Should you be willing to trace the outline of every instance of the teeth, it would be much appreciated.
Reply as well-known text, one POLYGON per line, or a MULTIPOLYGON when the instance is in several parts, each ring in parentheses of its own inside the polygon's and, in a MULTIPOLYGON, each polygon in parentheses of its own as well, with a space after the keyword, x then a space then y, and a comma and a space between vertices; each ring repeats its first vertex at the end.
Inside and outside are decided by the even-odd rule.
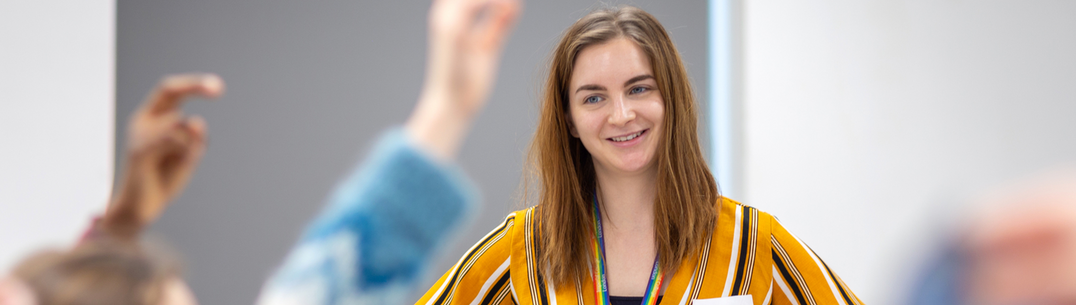
POLYGON ((635 133, 627 136, 610 138, 615 142, 622 142, 631 140, 641 135, 642 131, 639 132, 635 133))

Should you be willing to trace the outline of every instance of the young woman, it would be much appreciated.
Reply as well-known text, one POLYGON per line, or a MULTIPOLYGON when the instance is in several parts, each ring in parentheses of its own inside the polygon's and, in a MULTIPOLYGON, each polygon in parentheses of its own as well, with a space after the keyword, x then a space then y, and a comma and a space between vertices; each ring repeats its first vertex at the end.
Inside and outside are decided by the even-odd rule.
POLYGON ((651 15, 633 6, 596 11, 578 20, 566 32, 555 49, 544 89, 540 118, 530 152, 537 182, 537 206, 508 215, 505 221, 475 245, 416 304, 691 304, 694 300, 730 297, 739 304, 861 304, 859 298, 803 243, 787 231, 771 215, 720 196, 698 145, 695 97, 678 52, 661 24, 651 15))

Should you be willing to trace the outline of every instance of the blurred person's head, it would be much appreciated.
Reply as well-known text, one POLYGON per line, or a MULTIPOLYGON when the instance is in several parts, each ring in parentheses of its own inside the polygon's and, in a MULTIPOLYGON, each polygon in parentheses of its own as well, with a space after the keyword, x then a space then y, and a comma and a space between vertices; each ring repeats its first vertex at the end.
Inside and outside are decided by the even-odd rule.
POLYGON ((597 10, 581 18, 566 30, 553 52, 548 77, 544 86, 539 122, 531 147, 530 157, 537 189, 539 220, 545 224, 541 236, 542 261, 556 284, 586 275, 590 248, 586 247, 591 237, 591 200, 596 192, 598 176, 644 175, 655 180, 655 231, 660 262, 663 268, 675 267, 701 245, 715 218, 715 203, 719 197, 716 184, 703 158, 697 135, 697 107, 690 81, 679 54, 667 32, 653 16, 638 8, 627 6, 597 10))
POLYGON ((1071 168, 1062 168, 1038 175, 1031 179, 1000 188, 982 199, 980 205, 987 207, 976 215, 966 230, 963 247, 967 254, 966 279, 969 304, 1076 304, 1076 172, 1071 168))
POLYGON ((46 251, 33 255, 16 266, 11 275, 0 281, 0 305, 166 305, 190 305, 197 304, 189 288, 179 275, 177 267, 160 256, 147 253, 137 246, 127 243, 104 241, 89 241, 67 251, 46 251))
POLYGON ((995 187, 971 200, 973 208, 962 212, 967 219, 942 246, 941 254, 926 268, 910 296, 910 304, 963 304, 986 305, 1035 304, 1076 304, 1076 171, 1071 168, 1059 168, 995 187))

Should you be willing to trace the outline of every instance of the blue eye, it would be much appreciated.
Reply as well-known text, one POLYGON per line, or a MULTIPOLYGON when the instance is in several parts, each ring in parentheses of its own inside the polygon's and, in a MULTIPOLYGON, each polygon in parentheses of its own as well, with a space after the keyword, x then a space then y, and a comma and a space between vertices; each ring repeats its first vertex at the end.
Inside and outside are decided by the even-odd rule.
POLYGON ((649 89, 645 87, 634 87, 628 92, 631 94, 639 94, 648 91, 649 89))
POLYGON ((596 103, 601 101, 601 98, 597 96, 590 96, 585 99, 584 102, 586 104, 596 103))

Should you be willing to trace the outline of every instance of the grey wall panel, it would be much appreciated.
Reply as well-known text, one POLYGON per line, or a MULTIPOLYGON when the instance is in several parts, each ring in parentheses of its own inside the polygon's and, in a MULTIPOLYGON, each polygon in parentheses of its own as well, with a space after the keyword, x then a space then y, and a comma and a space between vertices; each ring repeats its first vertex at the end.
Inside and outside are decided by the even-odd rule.
MULTIPOLYGON (((209 120, 210 144, 204 161, 186 192, 174 204, 152 231, 168 240, 183 256, 189 281, 203 304, 251 304, 263 280, 281 260, 309 218, 317 212, 334 183, 351 169, 381 130, 404 121, 415 102, 422 82, 425 54, 427 1, 305 1, 201 0, 179 1, 146 0, 118 2, 117 49, 117 148, 122 147, 126 118, 163 74, 191 71, 217 72, 227 81, 228 91, 222 99, 212 102, 193 101, 185 108, 209 120)), ((600 3, 589 1, 528 1, 522 19, 507 48, 498 83, 489 106, 479 118, 458 160, 480 187, 485 203, 473 226, 466 229, 433 265, 429 283, 508 213, 522 207, 515 199, 525 150, 534 128, 537 95, 549 51, 564 28, 600 3)), ((636 1, 630 3, 650 11, 662 21, 678 44, 696 85, 706 84, 706 1, 636 1)), ((698 88, 698 97, 707 97, 705 88, 698 88)))

